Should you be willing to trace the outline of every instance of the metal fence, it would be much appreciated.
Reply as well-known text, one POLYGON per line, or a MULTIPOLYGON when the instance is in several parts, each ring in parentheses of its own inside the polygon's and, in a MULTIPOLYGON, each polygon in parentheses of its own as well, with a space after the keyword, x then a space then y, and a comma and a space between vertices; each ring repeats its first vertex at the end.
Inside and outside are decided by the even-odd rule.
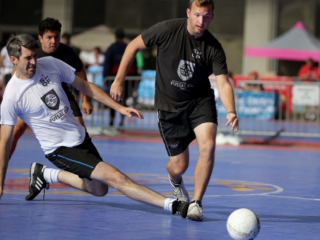
MULTIPOLYGON (((307 83, 299 81, 286 82, 278 81, 241 81, 242 86, 248 84, 263 85, 263 91, 258 92, 252 91, 245 91, 240 88, 235 88, 235 97, 240 123, 239 135, 274 136, 307 137, 316 138, 320 137, 320 111, 319 107, 320 91, 320 83, 312 82, 307 83)), ((154 77, 126 77, 127 86, 127 99, 121 103, 140 109, 144 115, 144 120, 134 118, 130 119, 126 117, 123 129, 126 130, 157 131, 157 113, 153 106, 154 82, 154 77), (140 89, 143 84, 147 89, 140 89)), ((102 106, 94 101, 94 113, 89 116, 84 116, 89 130, 100 134, 113 134, 109 126, 109 109, 102 106)), ((216 99, 218 111, 218 132, 225 133, 230 132, 230 127, 225 126, 226 121, 224 108, 219 99, 216 99)), ((114 79, 111 77, 104 79, 106 92, 114 79)), ((115 121, 115 128, 117 128, 119 113, 115 121)))
POLYGON ((294 81, 290 82, 274 81, 242 81, 242 84, 248 84, 263 85, 263 93, 250 93, 244 94, 243 98, 239 102, 239 95, 244 92, 240 90, 235 90, 236 101, 238 109, 241 101, 245 101, 247 108, 256 110, 257 107, 260 107, 257 115, 256 112, 252 112, 243 117, 240 116, 240 125, 241 127, 240 134, 245 135, 279 136, 302 137, 320 137, 319 117, 320 117, 319 103, 320 95, 319 91, 320 87, 320 83, 314 82, 308 82, 294 81), (274 102, 270 101, 266 101, 266 95, 273 97, 274 102), (268 112, 269 112, 269 116, 264 115, 262 114, 268 112), (274 104, 274 109, 271 105, 274 104))

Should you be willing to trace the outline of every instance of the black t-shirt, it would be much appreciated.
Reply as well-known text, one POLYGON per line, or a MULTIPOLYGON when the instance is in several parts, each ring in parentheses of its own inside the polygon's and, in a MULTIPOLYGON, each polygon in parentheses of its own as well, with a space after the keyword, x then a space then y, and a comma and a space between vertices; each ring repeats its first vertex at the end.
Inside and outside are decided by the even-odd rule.
POLYGON ((39 58, 47 56, 51 56, 61 60, 62 61, 66 63, 76 69, 76 72, 80 72, 83 68, 83 64, 81 60, 77 54, 74 50, 74 49, 62 43, 60 43, 56 51, 51 54, 49 54, 43 51, 41 47, 41 44, 38 40, 38 43, 40 47, 37 52, 38 54, 37 58, 38 57, 39 58))
POLYGON ((157 70, 155 88, 155 107, 161 110, 175 112, 187 105, 193 99, 197 97, 204 97, 212 94, 208 77, 213 73, 216 75, 227 74, 228 72, 224 50, 219 42, 210 32, 206 30, 201 38, 194 38, 187 30, 187 19, 174 19, 167 21, 161 22, 151 27, 142 33, 142 38, 146 46, 149 47, 156 45, 158 47, 156 68, 157 70))

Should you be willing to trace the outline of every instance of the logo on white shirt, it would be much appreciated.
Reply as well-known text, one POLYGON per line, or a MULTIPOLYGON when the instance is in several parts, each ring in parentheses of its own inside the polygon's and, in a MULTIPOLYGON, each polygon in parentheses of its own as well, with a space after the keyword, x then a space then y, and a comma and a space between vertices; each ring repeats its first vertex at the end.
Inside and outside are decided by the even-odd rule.
POLYGON ((41 97, 41 99, 49 109, 55 110, 59 109, 60 101, 60 99, 56 93, 52 88, 50 91, 45 94, 45 95, 41 97))
POLYGON ((47 86, 51 81, 48 76, 46 76, 42 75, 40 80, 39 81, 43 86, 47 86))

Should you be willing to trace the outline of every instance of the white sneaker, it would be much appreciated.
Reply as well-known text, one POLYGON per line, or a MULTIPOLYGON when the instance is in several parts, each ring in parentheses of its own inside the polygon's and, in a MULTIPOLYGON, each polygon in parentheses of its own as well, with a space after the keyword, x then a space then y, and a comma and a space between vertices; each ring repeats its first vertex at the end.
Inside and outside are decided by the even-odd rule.
POLYGON ((172 187, 172 192, 174 197, 178 199, 180 201, 188 202, 190 201, 188 193, 186 189, 185 188, 184 183, 182 178, 180 184, 173 183, 169 174, 169 181, 172 187))
POLYGON ((192 201, 189 205, 187 216, 187 218, 188 218, 194 221, 202 221, 203 219, 203 213, 202 206, 201 202, 196 200, 197 201, 192 201))

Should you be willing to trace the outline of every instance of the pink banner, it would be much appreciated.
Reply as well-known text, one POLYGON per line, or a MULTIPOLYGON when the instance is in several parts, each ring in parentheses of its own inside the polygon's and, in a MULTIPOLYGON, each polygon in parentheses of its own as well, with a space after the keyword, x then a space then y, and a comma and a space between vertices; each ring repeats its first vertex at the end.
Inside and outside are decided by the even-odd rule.
POLYGON ((304 61, 308 59, 309 58, 311 58, 316 61, 320 61, 320 50, 316 51, 299 50, 283 49, 274 49, 263 47, 246 47, 245 50, 245 56, 256 57, 260 57, 278 59, 289 60, 300 61, 304 61))

